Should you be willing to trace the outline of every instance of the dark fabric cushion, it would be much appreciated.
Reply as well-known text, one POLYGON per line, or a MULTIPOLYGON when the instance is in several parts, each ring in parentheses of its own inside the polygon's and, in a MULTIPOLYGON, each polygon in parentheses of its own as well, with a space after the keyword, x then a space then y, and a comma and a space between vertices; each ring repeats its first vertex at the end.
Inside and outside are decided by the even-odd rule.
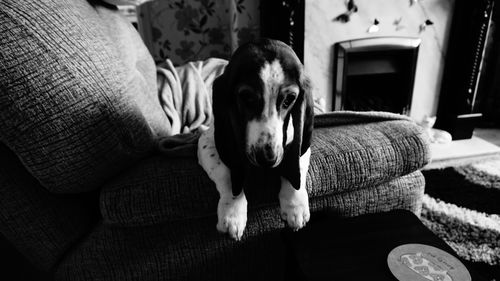
MULTIPOLYGON (((310 197, 319 197, 331 194, 342 194, 377 186, 413 172, 422 167, 429 161, 428 143, 421 128, 412 122, 400 119, 361 124, 316 128, 313 136, 311 161, 307 181, 307 189, 310 197)), ((137 225, 157 223, 173 220, 189 219, 215 213, 218 200, 218 194, 214 185, 199 165, 196 158, 169 158, 161 156, 156 156, 144 160, 106 184, 101 192, 101 211, 106 223, 124 225, 137 225)), ((254 176, 256 188, 246 190, 250 208, 257 208, 264 205, 277 203, 279 183, 264 173, 254 176)), ((357 208, 356 203, 350 208, 357 208)))
POLYGON ((0 140, 16 153, 27 168, 49 191, 60 193, 73 193, 97 188, 112 175, 152 150, 156 137, 167 135, 163 125, 168 122, 159 104, 156 91, 156 72, 153 60, 133 26, 112 7, 93 5, 84 0, 46 0, 34 1, 2 0, 0 4, 0 107, 0 140))
MULTIPOLYGON (((260 236, 240 242, 235 241, 218 233, 215 227, 214 217, 196 220, 168 223, 151 227, 142 227, 124 228, 101 225, 86 239, 76 247, 73 252, 62 261, 55 274, 55 280, 94 280, 109 281, 113 280, 128 281, 136 280, 147 281, 170 280, 194 280, 281 280, 285 260, 283 247, 279 239, 279 232, 265 232, 260 236)), ((253 226, 268 219, 270 214, 263 215, 249 219, 253 226)))
MULTIPOLYGON (((56 273, 56 279, 61 280, 241 280, 282 280, 284 256, 285 252, 278 232, 285 227, 279 215, 279 206, 274 204, 249 209, 247 227, 241 242, 236 242, 224 235, 218 233, 215 227, 217 218, 214 212, 189 220, 170 221, 152 226, 128 227, 119 227, 106 224, 98 227, 63 260, 56 273)), ((311 198, 310 202, 313 218, 320 211, 341 216, 354 216, 397 209, 404 209, 419 213, 424 186, 423 175, 418 171, 377 186, 340 194, 333 194, 311 198)), ((151 208, 160 207, 158 200, 151 208)), ((216 209, 216 201, 212 201, 211 207, 216 209)), ((200 199, 195 196, 192 200, 200 199)))
POLYGON ((47 192, 24 168, 15 154, 0 143, 0 231, 2 235, 36 266, 46 271, 52 270, 68 250, 92 229, 97 222, 98 214, 97 193, 72 195, 57 195, 47 192))

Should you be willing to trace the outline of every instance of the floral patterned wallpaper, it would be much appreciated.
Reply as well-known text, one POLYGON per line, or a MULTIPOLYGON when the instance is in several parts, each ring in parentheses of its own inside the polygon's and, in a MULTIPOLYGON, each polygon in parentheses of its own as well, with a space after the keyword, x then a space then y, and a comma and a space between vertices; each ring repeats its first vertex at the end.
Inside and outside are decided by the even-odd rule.
POLYGON ((138 11, 139 19, 139 30, 156 61, 160 62, 168 58, 175 64, 179 65, 189 61, 204 59, 210 57, 229 58, 233 51, 241 44, 259 37, 259 26, 260 22, 259 11, 260 0, 157 0, 145 4, 139 7, 138 11))

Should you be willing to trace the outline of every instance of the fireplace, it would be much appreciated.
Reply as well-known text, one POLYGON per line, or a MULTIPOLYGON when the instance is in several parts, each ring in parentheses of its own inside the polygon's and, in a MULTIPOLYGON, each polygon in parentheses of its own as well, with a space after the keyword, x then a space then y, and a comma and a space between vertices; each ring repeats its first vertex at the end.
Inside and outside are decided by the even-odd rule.
POLYGON ((334 54, 333 105, 333 110, 376 111, 385 111, 409 115, 410 113, 420 39, 408 37, 374 37, 340 42, 336 43, 333 50, 334 54))

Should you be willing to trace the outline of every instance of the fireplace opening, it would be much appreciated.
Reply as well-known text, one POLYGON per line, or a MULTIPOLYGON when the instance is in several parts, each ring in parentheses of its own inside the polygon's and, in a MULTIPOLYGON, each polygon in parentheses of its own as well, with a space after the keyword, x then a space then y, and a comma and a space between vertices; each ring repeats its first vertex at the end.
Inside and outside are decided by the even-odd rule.
POLYGON ((376 37, 339 42, 334 45, 334 91, 333 106, 334 110, 374 111, 385 111, 409 115, 411 106, 417 58, 420 39, 404 37, 376 37))

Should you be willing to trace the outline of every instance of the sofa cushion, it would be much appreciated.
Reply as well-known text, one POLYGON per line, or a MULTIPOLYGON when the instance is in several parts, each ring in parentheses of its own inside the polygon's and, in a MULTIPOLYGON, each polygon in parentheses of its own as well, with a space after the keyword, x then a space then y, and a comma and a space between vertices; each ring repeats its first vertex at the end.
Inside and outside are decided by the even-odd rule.
MULTIPOLYGON (((75 247, 73 251, 61 262, 55 274, 55 280, 75 281, 79 280, 134 281, 132 280, 150 281, 167 280, 171 281, 204 280, 283 280, 285 250, 281 240, 279 231, 264 233, 251 239, 246 239, 242 242, 232 240, 216 232, 214 216, 196 220, 168 223, 151 227, 132 227, 126 228, 101 225, 85 239, 75 247)), ((267 212, 250 219, 249 223, 257 226, 259 221, 266 221, 275 214, 267 212)))
MULTIPOLYGON (((335 194, 342 194, 374 187, 394 180, 401 176, 409 174, 424 166, 429 160, 428 143, 421 128, 409 120, 388 115, 394 119, 382 119, 369 123, 358 123, 354 120, 350 120, 351 125, 344 124, 342 119, 337 118, 334 123, 331 117, 318 117, 318 127, 313 132, 312 152, 306 185, 310 198, 335 194), (331 124, 342 124, 335 127, 331 124), (331 126, 321 126, 327 123, 331 126)), ((199 165, 196 158, 184 157, 174 158, 161 156, 149 157, 129 169, 104 186, 101 192, 101 211, 107 224, 137 225, 158 223, 173 220, 181 220, 210 215, 215 213, 219 196, 214 185, 199 165)), ((250 209, 272 204, 277 204, 277 198, 279 183, 262 170, 258 176, 253 176, 255 189, 246 189, 250 209)))
POLYGON ((112 6, 101 6, 82 0, 51 0, 29 1, 3 0, 0 4, 0 88, 0 140, 16 153, 30 173, 48 190, 60 193, 71 193, 95 189, 114 174, 150 152, 153 148, 157 137, 167 135, 163 125, 168 122, 159 104, 156 91, 156 72, 153 60, 133 26, 112 6))
MULTIPOLYGON (((217 232, 215 227, 217 218, 216 213, 200 214, 198 219, 170 221, 148 227, 116 227, 104 223, 78 245, 61 263, 56 272, 56 280, 237 280, 282 280, 283 264, 285 251, 281 246, 280 232, 285 226, 279 215, 279 206, 274 204, 249 209, 247 225, 242 241, 235 241, 217 232)), ((310 205, 313 212, 323 210, 335 215, 344 216, 352 216, 398 209, 404 209, 419 213, 424 189, 424 180, 420 170, 410 174, 377 186, 340 194, 333 194, 311 198, 310 205)), ((156 201, 151 208, 159 207, 162 202, 156 201)), ((181 203, 177 203, 171 208, 182 208, 181 203)), ((190 205, 196 204, 197 196, 190 205)), ((216 200, 211 207, 216 208, 216 200)), ((149 217, 151 223, 156 218, 149 217)), ((175 203, 173 200, 163 204, 175 203)), ((144 207, 150 208, 146 203, 144 207)))

